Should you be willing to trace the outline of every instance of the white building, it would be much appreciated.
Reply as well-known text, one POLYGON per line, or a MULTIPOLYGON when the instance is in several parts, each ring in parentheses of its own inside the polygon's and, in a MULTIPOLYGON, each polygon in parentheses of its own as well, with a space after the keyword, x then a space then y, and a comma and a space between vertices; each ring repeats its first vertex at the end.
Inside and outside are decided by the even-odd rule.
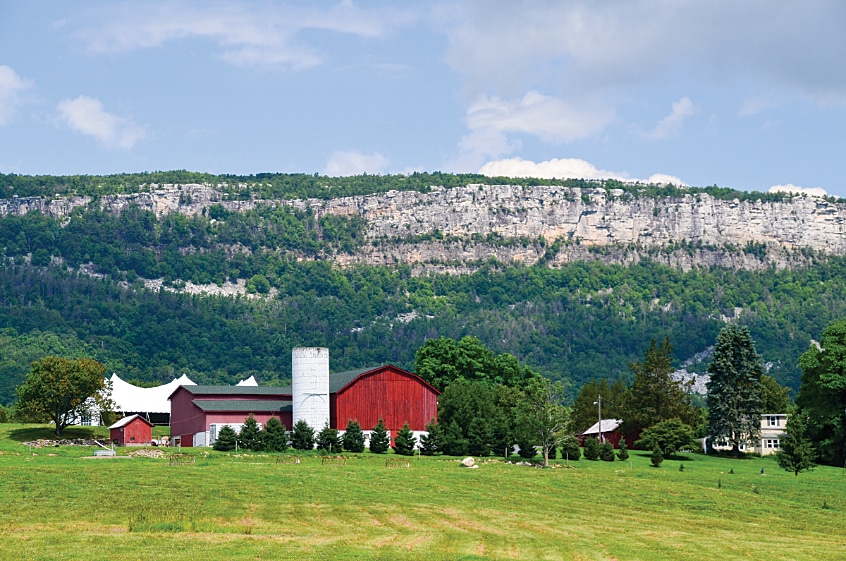
MULTIPOLYGON (((781 413, 766 413, 761 416, 760 433, 760 437, 754 441, 741 442, 739 448, 741 452, 748 452, 760 454, 762 456, 770 455, 778 452, 781 448, 781 441, 785 437, 786 433, 787 414, 781 413)), ((725 441, 712 442, 712 449, 721 451, 726 450, 731 450, 731 445, 725 441)))

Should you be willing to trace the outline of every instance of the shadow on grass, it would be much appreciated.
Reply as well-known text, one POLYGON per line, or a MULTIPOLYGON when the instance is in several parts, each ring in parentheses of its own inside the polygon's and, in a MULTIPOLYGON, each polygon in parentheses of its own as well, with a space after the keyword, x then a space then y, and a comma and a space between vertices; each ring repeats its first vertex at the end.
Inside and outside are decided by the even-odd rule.
POLYGON ((67 428, 63 431, 61 436, 56 436, 53 427, 44 426, 42 427, 29 427, 11 430, 9 433, 9 439, 19 442, 27 442, 42 439, 46 440, 108 438, 103 436, 102 431, 95 432, 92 428, 84 427, 71 427, 67 428))
MULTIPOLYGON (((674 461, 693 462, 697 461, 697 457, 699 454, 688 453, 686 454, 678 454, 672 455, 665 457, 665 460, 674 461)), ((630 451, 630 455, 648 459, 651 459, 652 452, 646 452, 640 451, 634 452, 630 451)))

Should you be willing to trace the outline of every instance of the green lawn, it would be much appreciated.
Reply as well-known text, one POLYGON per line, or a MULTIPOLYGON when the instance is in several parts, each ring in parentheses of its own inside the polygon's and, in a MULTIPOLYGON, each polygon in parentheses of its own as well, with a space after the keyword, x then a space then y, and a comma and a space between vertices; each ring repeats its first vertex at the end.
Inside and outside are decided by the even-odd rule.
POLYGON ((846 559, 846 470, 822 467, 797 477, 782 471, 769 459, 730 460, 693 455, 684 458, 685 472, 678 471, 679 461, 667 460, 660 469, 651 468, 648 457, 635 452, 631 462, 571 462, 572 468, 542 470, 491 462, 470 471, 450 458, 414 458, 411 468, 386 469, 384 455, 351 455, 346 466, 322 465, 318 456, 306 456, 300 465, 277 465, 275 455, 233 455, 202 449, 182 449, 197 456, 195 465, 170 466, 167 458, 91 459, 93 448, 61 447, 29 451, 21 442, 44 434, 44 429, 8 424, 0 427, 0 559, 170 560, 361 559, 484 559, 659 560, 702 559, 819 560, 846 559))

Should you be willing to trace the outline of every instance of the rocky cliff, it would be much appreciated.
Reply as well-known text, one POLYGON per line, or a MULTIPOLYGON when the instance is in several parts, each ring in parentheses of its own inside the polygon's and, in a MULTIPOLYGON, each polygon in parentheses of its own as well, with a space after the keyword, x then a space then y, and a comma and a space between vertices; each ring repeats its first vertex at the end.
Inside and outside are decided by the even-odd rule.
POLYGON ((311 208, 316 214, 358 215, 367 220, 366 243, 353 255, 334 256, 339 264, 363 263, 380 264, 408 263, 458 271, 473 267, 473 263, 493 257, 503 260, 533 263, 543 259, 552 264, 579 259, 599 259, 609 262, 632 263, 646 256, 685 268, 696 265, 720 265, 738 268, 756 268, 806 262, 814 254, 846 255, 846 204, 830 202, 820 198, 798 196, 781 201, 721 200, 703 192, 671 198, 636 197, 619 189, 585 189, 550 186, 472 185, 451 189, 433 188, 429 193, 391 191, 383 194, 322 200, 226 200, 222 192, 209 185, 155 186, 145 193, 105 196, 93 201, 90 197, 22 198, 0 200, 0 214, 23 214, 34 209, 55 217, 66 217, 74 207, 95 203, 114 212, 133 204, 161 215, 174 212, 197 214, 218 203, 230 211, 241 212, 263 205, 287 205, 301 209, 311 208))

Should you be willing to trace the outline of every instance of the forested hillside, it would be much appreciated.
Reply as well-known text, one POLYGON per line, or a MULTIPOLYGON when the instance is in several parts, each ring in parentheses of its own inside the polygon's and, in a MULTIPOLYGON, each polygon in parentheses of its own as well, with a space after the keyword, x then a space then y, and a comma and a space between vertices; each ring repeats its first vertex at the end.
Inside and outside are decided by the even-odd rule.
MULTIPOLYGON (((829 322, 846 316, 846 258, 811 253, 813 266, 751 270, 698 266, 683 271, 646 257, 629 266, 590 261, 551 264, 543 258, 533 265, 491 259, 477 260, 465 275, 418 271, 407 265, 337 265, 337 256, 352 255, 362 246, 368 224, 359 215, 317 214, 308 208, 268 205, 235 212, 216 202, 197 214, 155 213, 131 204, 114 213, 98 206, 96 196, 136 189, 158 180, 229 182, 223 190, 231 199, 254 196, 257 189, 264 189, 262 196, 315 197, 358 194, 403 188, 425 191, 434 183, 459 186, 479 177, 419 174, 408 178, 371 176, 331 180, 312 176, 229 177, 167 172, 174 174, 70 178, 2 176, 0 182, 5 198, 70 194, 96 195, 94 201, 59 218, 36 211, 0 216, 3 256, 0 283, 0 403, 9 404, 31 361, 47 354, 96 357, 127 380, 166 381, 184 372, 198 383, 230 383, 254 373, 262 383, 284 383, 290 374, 290 348, 301 345, 329 346, 335 372, 389 362, 411 369, 416 349, 429 337, 475 335, 496 352, 508 352, 547 376, 571 383, 571 394, 587 379, 629 377, 628 362, 637 360, 652 340, 670 336, 678 364, 711 346, 724 322, 731 318, 748 325, 776 380, 798 388, 798 357, 829 322), (246 295, 227 297, 193 295, 180 292, 187 281, 200 284, 246 282, 246 295), (150 291, 148 279, 163 279, 162 289, 150 291), (239 189, 230 185, 249 181, 250 186, 239 189)), ((672 196, 674 187, 625 187, 640 197, 672 196)), ((499 240, 503 244, 537 243, 554 253, 555 244, 540 240, 499 240)), ((712 197, 738 195, 730 190, 706 188, 712 197)), ((766 252, 766 246, 751 244, 740 253, 766 252)), ((694 247, 685 241, 672 249, 693 254, 694 247)), ((704 364, 694 364, 691 369, 704 372, 704 364)))

